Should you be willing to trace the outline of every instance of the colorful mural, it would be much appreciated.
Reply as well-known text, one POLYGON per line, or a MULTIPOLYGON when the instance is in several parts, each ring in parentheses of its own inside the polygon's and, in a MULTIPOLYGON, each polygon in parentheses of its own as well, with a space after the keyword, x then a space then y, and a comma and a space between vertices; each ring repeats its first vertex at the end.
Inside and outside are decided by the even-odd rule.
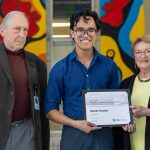
MULTIPOLYGON (((25 50, 29 51, 35 54, 45 61, 46 61, 46 13, 45 6, 46 0, 0 0, 0 22, 1 22, 4 16, 9 12, 13 10, 17 10, 25 12, 29 20, 30 26, 29 32, 28 34, 27 41, 25 46, 25 50)), ((3 39, 1 38, 0 38, 1 41, 3 39)))
POLYGON ((131 43, 139 36, 145 35, 144 34, 144 11, 143 0, 100 0, 100 15, 102 22, 102 27, 100 41, 101 53, 109 57, 115 61, 118 66, 120 70, 120 77, 123 79, 131 75, 135 72, 135 66, 131 51, 131 43))

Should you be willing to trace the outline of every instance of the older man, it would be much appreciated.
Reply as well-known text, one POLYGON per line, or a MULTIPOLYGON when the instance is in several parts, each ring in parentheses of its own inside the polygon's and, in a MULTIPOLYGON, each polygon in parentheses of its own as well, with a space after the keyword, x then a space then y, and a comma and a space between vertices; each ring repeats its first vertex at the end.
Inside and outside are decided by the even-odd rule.
POLYGON ((3 42, 0 43, 0 150, 49 150, 49 123, 45 116, 43 112, 43 100, 47 79, 47 72, 45 63, 36 56, 34 54, 24 51, 23 46, 24 48, 29 27, 29 23, 26 16, 23 12, 17 11, 12 11, 7 14, 4 19, 0 27, 0 33, 3 38, 3 42))

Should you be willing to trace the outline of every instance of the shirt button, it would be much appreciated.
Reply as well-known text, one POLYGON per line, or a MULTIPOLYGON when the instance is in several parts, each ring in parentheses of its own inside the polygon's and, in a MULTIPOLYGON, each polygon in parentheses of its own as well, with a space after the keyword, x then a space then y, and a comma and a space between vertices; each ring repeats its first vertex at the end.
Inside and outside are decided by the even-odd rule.
POLYGON ((14 92, 12 91, 11 90, 10 94, 13 98, 14 95, 14 92))
POLYGON ((88 75, 85 76, 88 77, 88 75))

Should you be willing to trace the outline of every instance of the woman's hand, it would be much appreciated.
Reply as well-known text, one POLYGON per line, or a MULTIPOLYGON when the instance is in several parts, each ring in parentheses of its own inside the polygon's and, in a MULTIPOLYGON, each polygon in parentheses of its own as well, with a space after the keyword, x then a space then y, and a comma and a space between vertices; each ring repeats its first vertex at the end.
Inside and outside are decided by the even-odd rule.
POLYGON ((134 105, 135 106, 130 106, 131 110, 132 108, 132 112, 134 116, 134 117, 139 118, 146 116, 150 116, 150 109, 146 108, 142 106, 138 106, 134 105))

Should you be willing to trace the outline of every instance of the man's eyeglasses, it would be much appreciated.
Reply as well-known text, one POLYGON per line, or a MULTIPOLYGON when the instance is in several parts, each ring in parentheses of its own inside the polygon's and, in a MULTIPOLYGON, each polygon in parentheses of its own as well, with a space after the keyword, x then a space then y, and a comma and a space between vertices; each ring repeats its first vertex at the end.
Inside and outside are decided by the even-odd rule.
POLYGON ((85 35, 85 33, 89 36, 91 37, 96 35, 96 31, 98 31, 94 28, 90 28, 86 30, 82 28, 78 28, 74 30, 76 32, 77 36, 81 37, 85 35))
POLYGON ((143 50, 145 51, 137 50, 134 52, 135 57, 141 57, 142 53, 144 53, 144 55, 149 56, 150 56, 150 48, 146 48, 148 49, 143 50))

